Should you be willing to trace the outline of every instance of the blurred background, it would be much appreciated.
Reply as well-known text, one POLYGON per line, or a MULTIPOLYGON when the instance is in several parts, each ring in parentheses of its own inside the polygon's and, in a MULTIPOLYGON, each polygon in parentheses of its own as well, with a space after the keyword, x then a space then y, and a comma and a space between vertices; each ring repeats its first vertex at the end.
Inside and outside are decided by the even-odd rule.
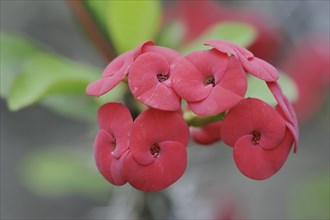
MULTIPOLYGON (((269 34, 276 30, 270 45, 254 49, 255 53, 282 69, 296 81, 300 95, 296 105, 300 123, 300 144, 297 154, 290 154, 283 168, 271 178, 263 181, 250 180, 237 170, 232 157, 232 150, 221 142, 208 147, 202 147, 191 141, 188 152, 189 157, 187 170, 182 178, 167 189, 160 193, 141 193, 129 186, 117 187, 108 184, 97 171, 93 159, 93 140, 96 133, 96 114, 91 115, 91 119, 86 120, 61 114, 53 109, 47 108, 47 104, 28 106, 18 111, 10 111, 4 96, 1 100, 1 219, 329 219, 329 49, 329 1, 280 1, 217 1, 224 15, 213 19, 230 19, 247 21, 263 30, 270 28, 269 34), (312 73, 305 70, 312 66, 312 73), (263 20, 271 23, 260 24, 263 20), (255 14, 246 10, 255 10, 255 14)), ((38 42, 53 53, 93 67, 99 75, 108 62, 89 38, 67 1, 19 1, 1 0, 0 15, 1 31, 27 37, 38 42)), ((202 1, 186 1, 180 6, 175 6, 175 1, 163 1, 163 24, 170 25, 173 18, 184 19, 190 16, 186 4, 202 1)), ((203 19, 202 6, 193 7, 197 22, 203 19)), ((1 87, 5 84, 3 56, 1 58, 1 87)), ((189 41, 200 31, 195 30, 181 39, 189 41)), ((76 111, 80 111, 80 106, 78 102, 76 111)))

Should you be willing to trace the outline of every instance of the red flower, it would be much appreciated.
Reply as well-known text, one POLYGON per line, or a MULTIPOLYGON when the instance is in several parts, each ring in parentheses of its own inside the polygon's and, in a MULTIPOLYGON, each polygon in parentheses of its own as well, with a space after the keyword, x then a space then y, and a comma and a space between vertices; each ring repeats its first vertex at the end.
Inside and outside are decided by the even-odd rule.
POLYGON ((279 74, 277 70, 270 64, 263 60, 253 56, 253 54, 249 51, 244 48, 227 41, 219 40, 210 40, 205 43, 205 45, 211 46, 216 49, 224 53, 228 53, 232 54, 239 59, 242 65, 245 70, 246 71, 260 79, 271 82, 274 81, 278 80, 279 76, 279 74))
POLYGON ((153 52, 161 54, 163 56, 170 62, 181 54, 171 49, 154 45, 153 41, 146 41, 134 49, 127 52, 119 56, 112 61, 108 65, 105 69, 102 75, 101 79, 95 81, 88 86, 86 90, 86 93, 92 96, 100 96, 108 92, 120 83, 129 73, 129 68, 138 57, 142 54, 148 52, 153 52))
POLYGON ((128 71, 130 66, 133 62, 142 52, 142 48, 147 45, 153 45, 153 41, 146 41, 138 46, 138 47, 123 54, 119 56, 109 63, 103 72, 102 78, 90 84, 86 89, 86 93, 92 96, 100 96, 108 92, 116 86, 128 75, 128 71))
POLYGON ((117 103, 108 103, 100 107, 98 114, 99 131, 96 137, 94 145, 94 153, 97 167, 103 176, 111 183, 115 185, 124 185, 127 181, 125 175, 123 174, 123 170, 124 162, 128 152, 128 146, 129 134, 133 121, 131 115, 129 111, 126 107, 121 104, 117 103))
POLYGON ((201 51, 197 51, 190 54, 185 57, 178 58, 173 62, 172 77, 172 85, 174 89, 182 98, 186 99, 189 107, 193 112, 199 115, 210 115, 219 113, 227 110, 238 103, 244 96, 247 88, 247 81, 245 73, 237 59, 234 57, 228 57, 227 54, 221 53, 213 49, 214 50, 201 51))
POLYGON ((173 59, 170 60, 166 57, 154 52, 147 52, 138 57, 131 67, 130 72, 128 79, 129 86, 132 93, 136 99, 151 107, 163 110, 174 111, 179 110, 181 106, 181 101, 180 97, 176 94, 172 88, 171 74, 170 67, 170 63, 173 59))
POLYGON ((125 174, 129 183, 134 187, 143 191, 156 191, 164 189, 179 179, 183 174, 186 168, 187 158, 186 146, 187 146, 189 139, 189 130, 182 116, 176 112, 169 112, 153 109, 148 109, 139 115, 134 122, 132 127, 129 147, 130 153, 126 158, 125 165, 125 174))
POLYGON ((260 180, 268 178, 276 173, 283 165, 286 160, 291 148, 293 142, 293 138, 290 131, 286 127, 285 121, 279 113, 273 108, 259 99, 252 98, 248 98, 243 100, 236 106, 229 111, 226 116, 221 127, 221 132, 222 138, 225 143, 233 148, 233 153, 235 162, 239 170, 248 177, 253 179, 260 180))
POLYGON ((220 130, 222 122, 223 121, 220 121, 216 122, 210 123, 200 128, 194 127, 190 128, 191 135, 193 140, 197 143, 204 145, 209 145, 221 140, 220 130))

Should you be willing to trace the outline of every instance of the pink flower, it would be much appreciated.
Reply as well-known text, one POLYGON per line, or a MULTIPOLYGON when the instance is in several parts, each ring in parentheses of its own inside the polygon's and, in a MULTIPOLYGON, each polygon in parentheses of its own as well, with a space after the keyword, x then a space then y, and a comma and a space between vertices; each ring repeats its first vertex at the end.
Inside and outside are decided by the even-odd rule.
POLYGON ((123 170, 124 162, 128 152, 128 146, 129 134, 133 121, 131 115, 129 111, 126 107, 121 104, 117 103, 107 103, 100 107, 98 114, 99 131, 96 137, 94 145, 94 152, 96 164, 99 170, 106 180, 115 185, 124 185, 127 181, 125 175, 123 174, 123 170))
POLYGON ((210 40, 205 43, 205 45, 211 46, 219 51, 224 53, 228 53, 232 54, 239 59, 244 69, 248 72, 256 77, 266 81, 272 82, 278 80, 279 76, 278 71, 270 64, 265 61, 254 56, 251 52, 244 48, 227 41, 221 40, 210 40))
POLYGON ((130 66, 133 62, 142 52, 143 47, 149 45, 153 45, 153 41, 146 41, 138 46, 138 47, 123 54, 119 56, 109 63, 103 72, 102 78, 90 84, 86 89, 86 93, 92 96, 100 96, 108 92, 116 86, 128 75, 128 71, 130 66))
POLYGON ((190 128, 191 135, 193 140, 197 143, 204 145, 209 145, 221 140, 220 130, 222 122, 223 121, 220 121, 216 122, 210 123, 200 128, 194 127, 190 128))
POLYGON ((183 118, 178 112, 170 112, 153 109, 148 109, 139 115, 134 122, 132 127, 129 147, 130 153, 126 158, 125 165, 125 174, 129 183, 134 187, 143 191, 158 191, 167 187, 179 179, 183 174, 186 168, 187 158, 186 146, 187 146, 189 139, 189 132, 188 127, 183 118))
POLYGON ((176 111, 180 109, 181 105, 181 99, 175 92, 172 88, 172 74, 170 70, 170 66, 172 59, 168 59, 167 57, 154 52, 147 52, 138 57, 131 67, 130 72, 128 79, 129 86, 132 93, 136 99, 149 106, 158 109, 172 111, 176 111))
POLYGON ((153 52, 161 54, 163 56, 170 62, 180 54, 171 49, 159 46, 155 46, 152 41, 147 41, 142 43, 138 47, 123 54, 114 59, 113 61, 108 64, 103 73, 101 79, 95 81, 88 86, 86 90, 86 93, 92 96, 99 96, 103 95, 108 92, 120 83, 124 78, 128 76, 130 67, 137 58, 142 54, 148 52, 153 52))
POLYGON ((252 179, 261 180, 269 178, 277 172, 283 165, 287 158, 293 143, 293 138, 291 132, 286 126, 286 122, 276 110, 261 100, 253 98, 248 98, 241 101, 238 105, 231 109, 230 109, 225 118, 221 127, 221 132, 222 138, 225 143, 233 148, 234 160, 238 168, 243 174, 252 179))
POLYGON ((208 115, 217 114, 227 110, 238 103, 244 96, 247 88, 247 81, 245 73, 237 59, 234 57, 228 57, 227 54, 221 53, 213 49, 214 50, 201 51, 197 51, 190 54, 185 57, 182 57, 175 60, 172 65, 172 85, 177 94, 181 97, 187 100, 189 108, 195 113, 199 115, 208 115))

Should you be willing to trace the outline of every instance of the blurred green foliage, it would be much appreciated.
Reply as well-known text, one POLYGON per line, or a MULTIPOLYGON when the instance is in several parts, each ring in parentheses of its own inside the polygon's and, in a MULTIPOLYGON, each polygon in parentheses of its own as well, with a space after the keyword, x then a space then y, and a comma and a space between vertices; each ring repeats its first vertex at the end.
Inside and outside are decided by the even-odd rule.
POLYGON ((116 48, 117 52, 122 53, 132 49, 142 42, 148 40, 155 40, 160 29, 161 16, 162 16, 161 4, 160 1, 132 1, 128 0, 126 1, 108 1, 106 7, 107 12, 106 17, 107 29, 110 36, 113 44, 116 48))
POLYGON ((6 98, 10 110, 16 111, 39 102, 50 109, 67 117, 90 121, 91 120, 95 121, 94 115, 100 105, 110 100, 120 100, 125 89, 125 85, 121 84, 113 91, 100 99, 90 97, 85 94, 85 89, 88 84, 100 77, 102 70, 95 67, 69 60, 56 54, 49 52, 32 40, 16 35, 1 32, 0 39, 0 48, 1 55, 0 59, 1 67, 1 97, 6 98))
POLYGON ((93 167, 94 162, 91 155, 85 155, 72 150, 57 148, 56 150, 44 147, 44 149, 32 152, 24 158, 20 165, 21 180, 24 185, 34 193, 40 195, 50 197, 61 197, 67 195, 82 195, 96 200, 101 199, 105 200, 111 194, 111 185, 97 172, 95 164, 93 167))
POLYGON ((179 48, 181 45, 184 38, 185 31, 185 27, 183 23, 178 20, 179 21, 172 22, 169 24, 168 24, 162 28, 158 38, 157 41, 158 44, 164 46, 171 48, 179 48))
POLYGON ((256 37, 256 32, 254 28, 250 25, 241 23, 233 22, 219 22, 209 27, 195 40, 187 45, 185 45, 179 50, 183 53, 186 54, 196 50, 204 50, 207 48, 202 44, 209 40, 213 40, 218 39, 230 41, 244 47, 248 47, 255 41, 256 37))
POLYGON ((0 94, 2 98, 6 98, 9 92, 10 88, 18 73, 24 67, 25 63, 29 60, 30 57, 37 53, 40 49, 39 47, 30 41, 26 40, 23 40, 23 38, 13 34, 9 34, 1 32, 0 35, 0 70, 1 76, 0 85, 0 94))
POLYGON ((324 173, 307 179, 294 186, 292 190, 290 202, 290 208, 289 212, 292 219, 330 219, 330 182, 329 172, 324 173))
POLYGON ((100 70, 82 64, 78 64, 66 59, 50 54, 40 52, 31 56, 31 57, 22 70, 20 71, 12 85, 8 95, 8 102, 10 110, 18 110, 34 103, 46 96, 52 94, 83 94, 87 85, 92 81, 98 79, 100 70))
MULTIPOLYGON (((277 103, 274 97, 270 91, 266 83, 262 80, 250 75, 248 78, 248 88, 245 97, 249 97, 258 98, 273 106, 275 106, 277 103)), ((298 98, 298 94, 296 86, 294 82, 288 75, 283 73, 284 72, 280 72, 280 77, 278 81, 282 89, 284 94, 287 96, 288 100, 292 102, 297 100, 298 98)))

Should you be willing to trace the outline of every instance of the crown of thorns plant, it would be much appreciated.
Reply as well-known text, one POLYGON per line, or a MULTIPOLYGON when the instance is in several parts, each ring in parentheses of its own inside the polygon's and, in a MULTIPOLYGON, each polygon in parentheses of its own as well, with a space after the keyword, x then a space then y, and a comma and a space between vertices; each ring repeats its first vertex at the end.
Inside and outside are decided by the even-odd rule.
POLYGON ((119 56, 109 63, 105 69, 100 79, 90 84, 86 90, 89 95, 96 96, 101 96, 109 92, 122 81, 127 82, 131 93, 137 101, 148 107, 133 120, 130 110, 123 104, 110 102, 101 106, 98 112, 98 118, 99 130, 94 143, 96 165, 102 175, 111 183, 118 186, 127 183, 142 191, 159 191, 171 185, 182 176, 187 166, 187 146, 191 135, 193 140, 200 144, 211 144, 217 141, 222 141, 233 149, 233 158, 238 168, 242 174, 252 179, 261 180, 271 177, 283 166, 293 145, 295 153, 298 145, 298 125, 296 116, 291 104, 283 94, 277 81, 279 77, 278 71, 270 64, 254 56, 249 50, 229 42, 221 40, 210 40, 204 44, 212 48, 207 50, 195 51, 185 56, 172 49, 155 45, 152 41, 144 42, 134 49, 119 56), (248 84, 247 75, 264 80, 277 102, 277 106, 272 106, 257 98, 245 97, 248 84))

